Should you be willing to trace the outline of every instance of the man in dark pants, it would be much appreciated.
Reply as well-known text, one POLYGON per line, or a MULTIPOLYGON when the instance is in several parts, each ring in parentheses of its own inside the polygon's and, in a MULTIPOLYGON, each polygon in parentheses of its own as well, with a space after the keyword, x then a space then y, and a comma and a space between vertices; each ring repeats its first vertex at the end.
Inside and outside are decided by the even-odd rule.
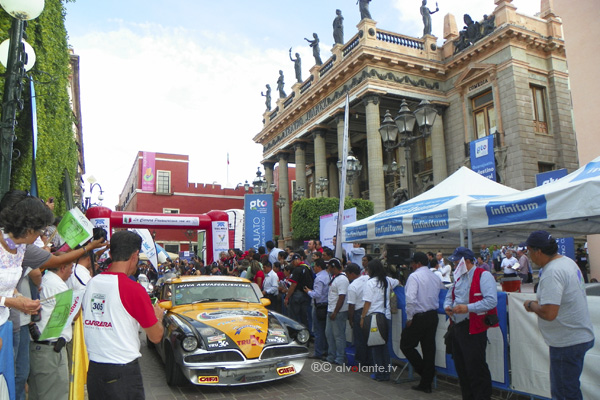
POLYGON ((402 332, 400 344, 400 349, 421 377, 419 385, 413 386, 413 390, 431 393, 431 386, 435 373, 435 353, 436 349, 435 338, 438 323, 439 293, 443 286, 442 282, 428 267, 428 258, 426 254, 421 252, 417 252, 408 261, 413 271, 408 278, 405 289, 406 299, 406 310, 407 318, 406 325, 402 332), (420 342, 423 356, 415 349, 420 342))
POLYGON ((310 298, 308 294, 304 292, 304 288, 313 289, 313 279, 312 272, 309 267, 305 264, 300 254, 294 253, 291 258, 291 263, 294 268, 289 281, 292 282, 285 298, 285 306, 288 307, 290 317, 309 328, 308 315, 310 303, 310 298))
POLYGON ((87 378, 87 389, 90 400, 121 399, 145 399, 141 372, 138 360, 141 355, 140 350, 139 327, 143 328, 149 340, 156 344, 162 339, 163 329, 162 321, 164 310, 157 305, 153 306, 144 288, 129 278, 137 269, 142 240, 138 234, 130 231, 119 231, 112 236, 110 244, 110 254, 112 263, 107 271, 91 279, 88 283, 82 304, 85 339, 90 362, 87 378))
POLYGON ((353 340, 355 348, 355 360, 357 364, 370 365, 369 360, 369 350, 367 346, 367 342, 362 329, 360 327, 360 320, 364 304, 363 296, 366 283, 370 279, 368 275, 361 275, 361 268, 355 263, 349 263, 345 270, 346 275, 350 281, 347 298, 349 307, 348 310, 348 317, 350 325, 353 330, 353 340))
POLYGON ((453 345, 453 358, 458 375, 463 399, 490 399, 492 392, 491 374, 486 361, 487 329, 491 326, 497 326, 497 294, 496 283, 491 273, 481 268, 476 268, 474 262, 475 258, 474 254, 470 249, 463 247, 458 247, 448 259, 453 262, 459 262, 455 272, 455 280, 454 284, 447 294, 444 304, 444 309, 455 325, 453 345))

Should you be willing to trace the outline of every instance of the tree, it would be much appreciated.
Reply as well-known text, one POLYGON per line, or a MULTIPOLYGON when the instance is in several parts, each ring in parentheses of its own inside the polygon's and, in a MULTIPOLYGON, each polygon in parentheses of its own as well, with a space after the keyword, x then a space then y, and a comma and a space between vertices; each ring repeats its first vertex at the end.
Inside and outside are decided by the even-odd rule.
MULTIPOLYGON (((78 187, 77 177, 78 149, 73 128, 74 118, 68 91, 70 71, 69 64, 69 51, 67 43, 67 34, 64 23, 65 15, 64 0, 46 0, 44 10, 38 18, 28 22, 26 31, 27 41, 34 49, 36 56, 36 64, 28 74, 35 82, 38 124, 38 138, 36 164, 39 194, 43 198, 55 197, 56 201, 55 213, 62 214, 65 210, 64 196, 62 190, 63 172, 66 167, 73 180, 71 187, 78 187)), ((20 152, 20 157, 13 160, 12 169, 11 188, 25 190, 30 189, 32 149, 31 94, 29 84, 24 84, 23 94, 24 108, 17 116, 18 124, 15 131, 17 139, 13 146, 20 152)), ((13 18, 3 10, 0 13, 0 41, 5 40, 13 18)), ((5 89, 1 84, 0 92, 5 89)))
MULTIPOLYGON (((335 198, 322 198, 309 198, 294 202, 292 208, 292 218, 291 222, 292 226, 294 240, 308 240, 320 237, 320 216, 338 212, 339 204, 339 199, 335 198)), ((347 197, 344 203, 344 209, 357 208, 357 219, 363 219, 374 214, 374 203, 368 200, 352 198, 347 197)))

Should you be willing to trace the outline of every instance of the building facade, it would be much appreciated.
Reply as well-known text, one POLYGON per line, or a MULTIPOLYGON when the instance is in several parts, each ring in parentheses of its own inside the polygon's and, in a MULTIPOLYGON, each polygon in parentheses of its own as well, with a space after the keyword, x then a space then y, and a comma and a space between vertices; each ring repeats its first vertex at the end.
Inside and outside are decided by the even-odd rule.
MULTIPOLYGON (((244 209, 244 201, 245 189, 242 184, 236 188, 223 188, 217 184, 206 184, 190 183, 188 179, 189 173, 189 156, 185 155, 158 153, 153 153, 156 179, 151 189, 143 189, 143 177, 145 173, 143 169, 144 152, 138 152, 125 185, 119 197, 118 211, 143 212, 173 214, 204 214, 214 210, 244 209)), ((153 229, 151 231, 157 243, 161 245, 168 251, 176 253, 189 250, 191 242, 193 252, 198 252, 199 235, 197 231, 192 231, 168 229, 153 229)))
MULTIPOLYGON (((296 166, 296 186, 304 188, 307 196, 339 196, 339 172, 337 167, 344 130, 344 104, 346 93, 350 98, 349 139, 351 150, 363 167, 361 176, 353 182, 352 195, 373 201, 376 213, 423 192, 440 182, 462 165, 470 166, 469 144, 474 140, 493 134, 497 178, 500 183, 522 190, 535 186, 535 174, 565 167, 571 172, 579 166, 572 114, 565 49, 560 20, 550 11, 536 17, 519 14, 510 0, 495 0, 495 10, 477 23, 464 16, 466 28, 459 32, 454 17, 450 14, 445 17, 444 46, 437 47, 437 38, 429 35, 417 38, 378 29, 376 20, 364 19, 357 25, 358 31, 349 41, 332 49, 333 56, 320 66, 313 66, 309 79, 293 85, 289 96, 277 100, 275 109, 264 112, 264 128, 253 139, 263 146, 263 163, 268 181, 273 182, 273 167, 278 164, 279 180, 285 182, 288 165, 296 166), (415 126, 410 145, 390 150, 385 150, 379 130, 387 110, 394 119, 404 100, 413 112, 423 100, 429 101, 438 112, 434 124, 427 137, 415 126), (328 186, 325 191, 317 191, 321 178, 327 178, 328 186)), ((289 242, 290 223, 289 207, 283 207, 283 232, 289 242)), ((293 193, 279 193, 289 201, 293 193)))

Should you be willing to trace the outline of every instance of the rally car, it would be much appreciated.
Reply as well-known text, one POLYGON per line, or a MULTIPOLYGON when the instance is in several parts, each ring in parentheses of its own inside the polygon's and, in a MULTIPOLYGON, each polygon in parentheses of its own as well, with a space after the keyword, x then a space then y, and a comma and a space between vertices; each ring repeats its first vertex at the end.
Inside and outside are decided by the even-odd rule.
POLYGON ((168 385, 181 385, 188 381, 197 385, 229 386, 265 382, 280 379, 300 373, 308 356, 307 343, 310 337, 309 332, 304 326, 289 318, 266 309, 270 301, 263 298, 258 286, 243 278, 219 276, 185 276, 166 280, 160 292, 159 305, 168 311, 163 320, 164 330, 163 339, 155 347, 165 363, 166 377, 168 385))

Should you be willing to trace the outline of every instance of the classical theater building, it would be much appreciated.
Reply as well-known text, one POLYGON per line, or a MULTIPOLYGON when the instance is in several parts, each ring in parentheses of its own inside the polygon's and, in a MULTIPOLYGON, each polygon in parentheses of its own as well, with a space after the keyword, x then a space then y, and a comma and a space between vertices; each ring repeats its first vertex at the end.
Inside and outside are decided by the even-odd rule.
MULTIPOLYGON (((427 190, 463 165, 470 166, 470 142, 493 134, 497 181, 520 190, 534 187, 536 173, 563 168, 571 172, 579 167, 561 22, 549 6, 551 2, 542 0, 542 12, 536 17, 521 15, 510 0, 495 0, 495 7, 485 19, 481 16, 471 16, 474 22, 460 32, 452 14, 445 15, 444 46, 437 46, 437 38, 429 35, 418 38, 379 29, 375 20, 364 19, 357 25, 358 31, 347 43, 334 45, 331 58, 311 68, 309 78, 293 85, 288 97, 278 99, 271 110, 264 112, 264 128, 252 139, 263 146, 263 163, 269 184, 273 181, 273 170, 278 163, 278 187, 286 188, 288 165, 296 164, 296 188, 303 188, 307 197, 339 196, 339 172, 337 167, 344 130, 344 105, 346 92, 350 97, 349 132, 350 149, 362 166, 362 173, 352 186, 352 196, 371 200, 377 213, 427 190), (404 99, 410 111, 415 111, 424 99, 434 106, 438 116, 426 136, 416 123, 405 146, 387 150, 379 131, 388 109, 392 119, 396 118, 404 99), (323 178, 327 179, 328 187, 322 188, 323 178)), ((288 241, 290 229, 290 207, 282 207, 283 229, 288 241)), ((287 189, 281 194, 289 204, 294 195, 287 189)))

